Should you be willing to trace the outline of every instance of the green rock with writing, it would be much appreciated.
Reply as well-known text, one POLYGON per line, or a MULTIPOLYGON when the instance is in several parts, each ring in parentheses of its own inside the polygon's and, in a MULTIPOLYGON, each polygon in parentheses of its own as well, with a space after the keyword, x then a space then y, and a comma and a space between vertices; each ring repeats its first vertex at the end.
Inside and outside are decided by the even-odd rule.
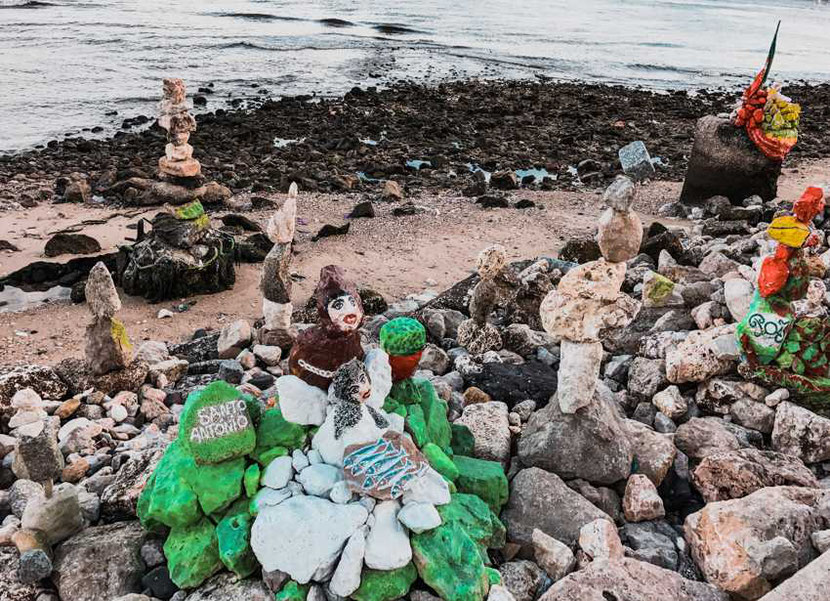
POLYGON ((287 582, 279 592, 274 597, 275 601, 306 601, 310 586, 309 584, 301 585, 292 580, 287 582))
POLYGON ((249 399, 228 383, 220 380, 213 382, 202 390, 194 391, 189 395, 180 419, 179 439, 198 464, 213 464, 240 457, 252 452, 257 444, 257 436, 248 408, 249 399))
POLYGON ((289 422, 282 416, 281 410, 277 407, 268 410, 263 413, 256 431, 256 444, 253 453, 254 458, 262 465, 266 465, 274 458, 281 455, 274 455, 272 450, 276 447, 282 447, 286 450, 282 455, 301 447, 306 443, 307 429, 300 425, 289 422))
POLYGON ((442 449, 433 443, 428 443, 421 449, 432 467, 443 476, 447 479, 453 481, 458 477, 459 472, 451 458, 446 455, 442 449))
POLYGON ((356 601, 393 601, 406 595, 414 581, 417 579, 418 573, 413 563, 409 563, 405 567, 387 571, 364 569, 361 575, 361 585, 350 597, 356 601))
POLYGON ((223 564, 241 578, 245 578, 253 573, 259 566, 250 545, 251 527, 254 519, 247 513, 237 513, 228 516, 219 522, 216 528, 219 555, 223 564))
POLYGON ((494 512, 499 512, 502 506, 507 502, 509 494, 507 478, 500 463, 460 455, 456 455, 453 460, 459 472, 459 477, 454 481, 460 492, 474 494, 484 500, 494 512))
POLYGON ((210 520, 205 518, 191 526, 172 529, 164 545, 164 552, 168 562, 168 567, 171 580, 180 588, 190 588, 198 586, 212 575, 221 570, 223 565, 219 555, 216 529, 210 520))
POLYGON ((490 583, 478 545, 470 537, 461 525, 455 522, 449 522, 429 531, 411 535, 413 559, 421 579, 445 601, 484 601, 488 594, 490 583))

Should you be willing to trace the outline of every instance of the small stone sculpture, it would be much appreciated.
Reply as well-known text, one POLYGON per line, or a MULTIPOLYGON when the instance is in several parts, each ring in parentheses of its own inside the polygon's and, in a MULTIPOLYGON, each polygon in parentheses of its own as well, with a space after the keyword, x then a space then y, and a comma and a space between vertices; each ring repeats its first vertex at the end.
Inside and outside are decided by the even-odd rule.
POLYGON ((746 361, 741 370, 747 375, 779 387, 787 388, 809 401, 825 406, 830 397, 830 323, 824 315, 801 314, 796 311, 793 303, 808 296, 810 277, 824 277, 826 267, 821 259, 807 250, 817 244, 819 238, 811 232, 810 225, 815 216, 823 212, 825 204, 822 188, 811 187, 793 204, 793 216, 780 216, 773 220, 766 233, 779 243, 773 256, 766 257, 761 266, 757 287, 748 312, 737 328, 738 340, 746 361))
POLYGON ((298 189, 296 184, 292 183, 289 189, 288 195, 283 205, 270 219, 267 228, 267 235, 274 245, 264 260, 260 287, 263 295, 263 312, 265 321, 262 333, 267 343, 282 346, 289 346, 294 338, 291 329, 291 318, 293 311, 291 300, 292 281, 290 275, 290 269, 292 257, 292 245, 295 229, 298 189))
POLYGON ((179 79, 168 78, 163 80, 163 98, 160 104, 160 115, 158 121, 160 126, 167 131, 168 143, 165 148, 165 156, 159 159, 159 170, 163 174, 175 177, 197 177, 201 175, 201 168, 199 162, 192 158, 193 150, 192 146, 188 143, 191 132, 196 129, 196 121, 190 113, 186 100, 185 86, 183 80, 179 79))
POLYGON ((408 317, 399 317, 393 319, 382 326, 379 333, 381 348, 388 354, 392 372, 393 381, 398 382, 412 377, 419 364, 426 342, 426 329, 418 320, 408 317))
POLYGON ((625 277, 626 267, 625 261, 636 256, 642 240, 643 230, 641 222, 631 208, 636 190, 630 179, 621 176, 607 188, 604 199, 608 207, 600 219, 597 239, 604 258, 572 268, 561 280, 557 288, 549 293, 542 302, 540 312, 543 327, 554 338, 561 341, 561 357, 558 375, 558 397, 560 408, 564 413, 573 413, 592 402, 603 353, 600 335, 605 329, 623 327, 635 318, 641 307, 640 303, 620 291, 625 277))
POLYGON ((313 327, 306 330, 298 337, 289 357, 289 368, 291 373, 311 385, 327 391, 337 368, 354 358, 363 359, 364 353, 361 343, 359 330, 364 318, 362 302, 355 285, 347 279, 342 267, 330 264, 321 270, 320 279, 315 292, 318 315, 318 323, 313 327))
POLYGON ((101 375, 127 366, 131 358, 131 346, 123 323, 113 317, 121 307, 121 302, 109 271, 103 262, 99 262, 91 269, 85 288, 85 292, 87 304, 93 316, 93 321, 86 329, 86 358, 90 371, 95 375, 101 375))
POLYGON ((491 350, 500 350, 502 346, 501 336, 497 328, 486 320, 498 304, 507 302, 518 286, 514 275, 507 265, 506 251, 502 245, 493 245, 483 250, 479 255, 477 268, 480 280, 473 289, 469 307, 471 318, 461 323, 458 328, 457 339, 459 345, 465 348, 473 355, 479 355, 491 350))

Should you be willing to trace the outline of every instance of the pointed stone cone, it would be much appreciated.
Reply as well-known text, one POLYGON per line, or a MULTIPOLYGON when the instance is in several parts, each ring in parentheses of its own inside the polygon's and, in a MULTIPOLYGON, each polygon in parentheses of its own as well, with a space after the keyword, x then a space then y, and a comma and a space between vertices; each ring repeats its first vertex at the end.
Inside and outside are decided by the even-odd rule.
POLYGON ((121 307, 121 302, 110 272, 103 262, 98 262, 90 272, 85 287, 85 297, 89 309, 95 318, 112 317, 121 307))
POLYGON ((87 362, 91 372, 95 375, 102 375, 126 367, 130 362, 132 348, 126 335, 125 328, 121 322, 110 317, 96 317, 86 330, 86 345, 85 352, 87 362))
POLYGON ((272 216, 269 221, 267 228, 267 234, 270 240, 276 244, 289 244, 293 241, 295 230, 297 206, 298 188, 296 184, 292 182, 286 199, 282 206, 272 216))

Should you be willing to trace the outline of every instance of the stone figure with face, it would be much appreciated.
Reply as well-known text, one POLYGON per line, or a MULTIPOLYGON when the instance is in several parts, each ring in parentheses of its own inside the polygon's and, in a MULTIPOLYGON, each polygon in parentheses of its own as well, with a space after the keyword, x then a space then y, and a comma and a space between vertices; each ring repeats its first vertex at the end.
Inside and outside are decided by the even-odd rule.
POLYGON ((334 425, 335 439, 340 439, 345 431, 356 426, 367 413, 378 429, 388 427, 388 422, 377 410, 366 404, 371 395, 372 387, 371 380, 363 362, 356 359, 352 359, 337 370, 330 389, 330 400, 336 403, 334 413, 334 425))
POLYGON ((350 294, 346 293, 335 297, 328 302, 327 310, 331 323, 338 329, 344 332, 349 332, 355 330, 361 322, 363 316, 354 297, 350 294))

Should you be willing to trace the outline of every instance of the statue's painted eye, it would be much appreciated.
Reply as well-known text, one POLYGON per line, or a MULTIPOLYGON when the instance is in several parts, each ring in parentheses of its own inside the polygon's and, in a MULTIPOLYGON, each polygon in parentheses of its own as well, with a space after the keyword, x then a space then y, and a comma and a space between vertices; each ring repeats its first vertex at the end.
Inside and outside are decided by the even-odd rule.
POLYGON ((342 309, 344 305, 344 300, 341 298, 339 298, 334 300, 331 304, 331 308, 335 309, 336 310, 340 310, 342 309))

